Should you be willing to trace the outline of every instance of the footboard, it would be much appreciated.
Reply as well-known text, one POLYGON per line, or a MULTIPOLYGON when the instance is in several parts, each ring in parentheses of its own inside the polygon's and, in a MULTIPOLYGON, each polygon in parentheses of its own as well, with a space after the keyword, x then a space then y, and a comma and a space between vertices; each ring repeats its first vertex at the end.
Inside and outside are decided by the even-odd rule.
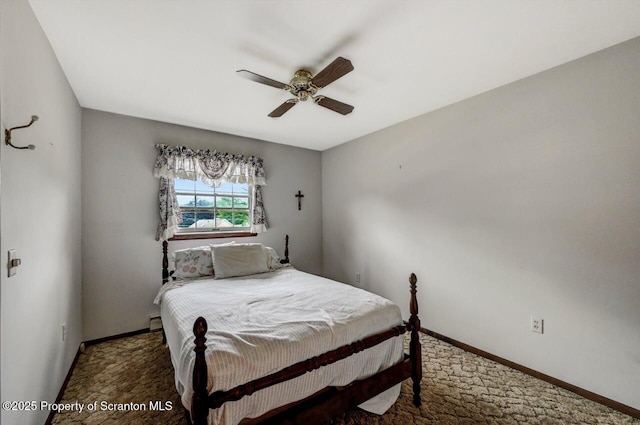
POLYGON ((215 409, 230 401, 236 401, 255 392, 292 379, 319 368, 339 361, 409 331, 411 336, 409 353, 402 362, 369 378, 357 381, 339 389, 328 388, 308 398, 268 413, 250 423, 303 423, 307 425, 325 422, 332 417, 363 402, 410 377, 413 382, 413 401, 416 406, 421 406, 420 387, 422 375, 421 348, 419 338, 420 324, 416 294, 417 277, 412 273, 409 279, 410 285, 410 317, 406 325, 397 326, 285 368, 273 374, 249 382, 226 391, 219 391, 209 394, 207 388, 208 372, 205 358, 207 323, 203 317, 198 317, 194 324, 193 330, 195 338, 195 362, 193 372, 193 394, 191 410, 191 418, 195 425, 206 425, 209 409, 215 409))

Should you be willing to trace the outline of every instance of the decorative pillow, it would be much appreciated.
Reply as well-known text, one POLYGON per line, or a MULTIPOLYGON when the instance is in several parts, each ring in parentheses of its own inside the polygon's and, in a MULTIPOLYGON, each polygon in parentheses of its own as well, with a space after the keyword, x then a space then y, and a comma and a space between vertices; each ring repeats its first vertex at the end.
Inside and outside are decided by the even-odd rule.
POLYGON ((243 276, 270 271, 267 260, 267 252, 262 244, 243 244, 241 245, 235 245, 221 246, 211 245, 211 250, 215 271, 216 279, 220 279, 237 276, 243 276))
POLYGON ((213 267, 213 263, 211 253, 211 249, 208 245, 199 247, 179 250, 174 251, 174 257, 175 271, 172 277, 179 278, 190 278, 206 276, 211 276, 214 274, 213 267))

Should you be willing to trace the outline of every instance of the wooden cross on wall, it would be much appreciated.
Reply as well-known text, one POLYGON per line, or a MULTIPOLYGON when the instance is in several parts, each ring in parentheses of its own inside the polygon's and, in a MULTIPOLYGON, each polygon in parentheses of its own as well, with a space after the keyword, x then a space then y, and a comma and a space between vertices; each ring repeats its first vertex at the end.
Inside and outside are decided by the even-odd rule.
POLYGON ((301 210, 301 198, 305 196, 300 192, 300 189, 297 194, 294 196, 298 198, 298 210, 301 210))

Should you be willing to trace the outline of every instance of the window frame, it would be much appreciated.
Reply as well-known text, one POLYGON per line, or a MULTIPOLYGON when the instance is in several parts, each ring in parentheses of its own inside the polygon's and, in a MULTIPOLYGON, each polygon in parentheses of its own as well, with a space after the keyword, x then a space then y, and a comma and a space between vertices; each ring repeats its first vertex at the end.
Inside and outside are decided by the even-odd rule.
POLYGON ((191 181, 186 179, 174 178, 173 181, 176 198, 179 196, 192 196, 196 202, 198 196, 214 198, 214 206, 208 207, 198 207, 194 204, 193 208, 178 206, 179 215, 185 212, 194 212, 197 219, 197 211, 211 212, 216 220, 218 210, 233 212, 235 210, 248 212, 249 225, 245 227, 213 228, 179 228, 178 230, 170 240, 207 239, 237 237, 248 237, 258 235, 251 231, 253 196, 253 186, 247 183, 247 195, 240 195, 223 193, 223 194, 216 193, 216 188, 212 188, 212 192, 198 192, 196 187, 197 181, 194 180, 194 191, 176 190, 176 180, 191 181), (231 198, 231 207, 216 207, 217 197, 226 197, 231 198), (234 207, 236 197, 237 198, 247 199, 247 208, 238 208, 234 207))

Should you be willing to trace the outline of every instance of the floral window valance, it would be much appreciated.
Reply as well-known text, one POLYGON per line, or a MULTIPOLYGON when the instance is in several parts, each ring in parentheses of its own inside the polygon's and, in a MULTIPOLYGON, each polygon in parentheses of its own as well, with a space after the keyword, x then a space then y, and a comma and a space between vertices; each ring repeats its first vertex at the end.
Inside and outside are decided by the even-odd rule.
POLYGON ((195 149, 179 146, 170 146, 162 144, 156 144, 158 152, 154 169, 154 176, 172 179, 179 178, 189 180, 201 180, 204 184, 217 187, 226 182, 237 183, 244 183, 252 185, 266 185, 262 158, 251 156, 247 157, 243 155, 218 152, 209 150, 195 149))
POLYGON ((217 187, 227 182, 248 184, 253 187, 252 196, 252 210, 251 231, 255 233, 265 232, 267 228, 266 214, 262 200, 261 186, 266 184, 262 158, 200 149, 195 149, 179 146, 170 146, 162 144, 155 144, 158 153, 154 169, 154 176, 160 179, 159 202, 159 208, 161 220, 156 235, 156 240, 169 239, 177 233, 181 220, 173 179, 198 180, 207 185, 217 187))

